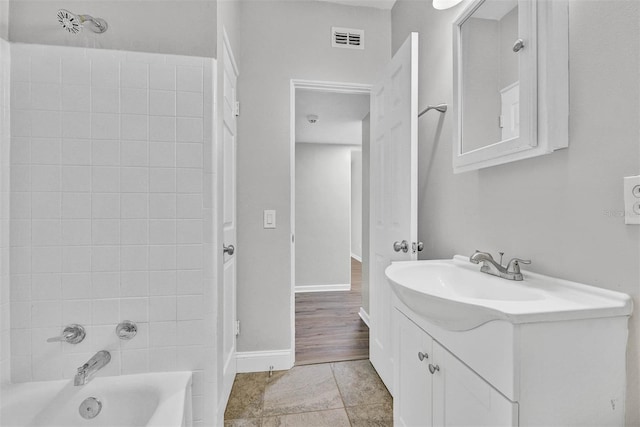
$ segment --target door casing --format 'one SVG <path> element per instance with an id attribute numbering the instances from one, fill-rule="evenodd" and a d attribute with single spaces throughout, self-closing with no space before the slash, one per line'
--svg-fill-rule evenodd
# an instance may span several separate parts
<path id="1" fill-rule="evenodd" d="M 320 92 L 349 94 L 360 95 L 365 94 L 370 96 L 372 86 L 367 84 L 334 82 L 293 79 L 290 82 L 290 190 L 290 243 L 291 247 L 290 254 L 291 257 L 290 262 L 291 267 L 290 278 L 291 291 L 290 292 L 290 324 L 291 336 L 290 367 L 293 367 L 295 363 L 295 252 L 295 95 L 297 89 L 311 90 Z"/>

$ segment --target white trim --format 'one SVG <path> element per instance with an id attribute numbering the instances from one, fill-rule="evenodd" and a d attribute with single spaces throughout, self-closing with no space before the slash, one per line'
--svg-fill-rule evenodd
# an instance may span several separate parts
<path id="1" fill-rule="evenodd" d="M 223 25 L 222 33 L 223 31 L 223 43 L 226 48 L 229 58 L 235 74 L 239 77 L 239 69 L 233 53 L 228 35 L 226 31 L 226 29 Z"/>
<path id="2" fill-rule="evenodd" d="M 239 352 L 236 353 L 237 367 L 237 373 L 260 372 L 269 371 L 272 366 L 274 370 L 288 370 L 293 367 L 295 359 L 295 353 L 290 349 L 285 350 L 267 351 Z"/>
<path id="3" fill-rule="evenodd" d="M 316 292 L 344 291 L 351 291 L 351 284 L 319 284 L 317 285 L 303 285 L 295 286 L 295 293 Z"/>
<path id="4" fill-rule="evenodd" d="M 369 314 L 365 311 L 363 307 L 360 307 L 359 312 L 360 313 L 358 313 L 363 322 L 368 326 L 366 327 L 370 327 L 369 318 Z"/>
<path id="5" fill-rule="evenodd" d="M 350 83 L 333 82 L 298 79 L 292 79 L 291 84 L 294 89 L 314 90 L 327 93 L 363 94 L 369 95 L 373 86 L 368 84 Z M 294 122 L 295 125 L 295 116 L 293 116 Z"/>
<path id="6" fill-rule="evenodd" d="M 295 141 L 296 137 L 295 126 L 295 115 L 296 117 L 295 104 L 296 82 L 292 79 L 290 83 L 290 169 L 290 261 L 291 270 L 290 275 L 290 330 L 291 334 L 290 338 L 291 348 L 295 349 L 295 296 L 296 278 L 295 269 L 296 265 L 295 260 L 296 249 L 295 238 L 295 226 L 296 216 L 295 179 Z M 295 351 L 293 353 L 291 363 L 295 363 Z"/>
<path id="7" fill-rule="evenodd" d="M 353 253 L 351 253 L 350 256 L 357 261 L 361 262 L 362 264 L 362 260 L 361 256 L 359 256 Z"/>
<path id="8" fill-rule="evenodd" d="M 291 335 L 290 340 L 292 349 L 295 349 L 295 295 L 296 291 L 295 278 L 295 170 L 295 97 L 296 89 L 300 89 L 313 90 L 328 93 L 361 94 L 365 94 L 370 95 L 374 85 L 367 84 L 321 81 L 298 79 L 290 79 L 290 86 L 290 185 L 290 241 L 291 245 L 290 260 L 291 269 L 290 280 L 291 291 L 290 296 L 290 327 Z M 295 365 L 295 350 L 290 352 L 290 366 Z M 237 370 L 240 372 L 240 365 Z"/>

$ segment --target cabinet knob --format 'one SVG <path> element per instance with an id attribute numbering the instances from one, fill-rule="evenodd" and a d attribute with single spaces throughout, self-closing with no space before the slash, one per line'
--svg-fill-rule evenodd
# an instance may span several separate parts
<path id="1" fill-rule="evenodd" d="M 418 353 L 418 357 L 420 361 L 422 361 L 426 359 L 428 359 L 428 355 L 427 353 L 419 352 Z"/>
<path id="2" fill-rule="evenodd" d="M 435 365 L 435 367 L 433 364 L 429 364 L 428 367 L 431 374 L 435 374 L 436 371 L 440 371 L 439 365 Z"/>
<path id="3" fill-rule="evenodd" d="M 520 39 L 517 39 L 513 46 L 513 51 L 517 53 L 525 47 L 525 43 L 524 40 L 519 38 Z"/>

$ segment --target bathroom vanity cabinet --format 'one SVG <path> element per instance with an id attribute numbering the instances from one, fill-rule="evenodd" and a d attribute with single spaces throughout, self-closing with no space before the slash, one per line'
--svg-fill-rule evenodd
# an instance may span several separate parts
<path id="1" fill-rule="evenodd" d="M 518 407 L 516 403 L 510 401 L 447 350 L 407 317 L 398 312 L 398 359 L 394 402 L 395 426 L 439 426 L 448 425 L 471 426 L 506 426 L 517 425 Z"/>
<path id="2" fill-rule="evenodd" d="M 578 320 L 513 324 L 506 321 L 491 321 L 471 330 L 453 331 L 442 328 L 412 310 L 394 296 L 395 353 L 394 358 L 394 426 L 575 426 L 593 425 L 602 426 L 624 426 L 625 354 L 627 335 L 627 316 Z"/>

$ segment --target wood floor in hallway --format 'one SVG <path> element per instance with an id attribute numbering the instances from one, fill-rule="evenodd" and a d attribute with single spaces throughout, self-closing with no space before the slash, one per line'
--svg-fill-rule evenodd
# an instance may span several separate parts
<path id="1" fill-rule="evenodd" d="M 295 295 L 296 358 L 296 365 L 301 365 L 363 359 L 369 359 L 369 329 L 358 315 L 362 302 L 362 263 L 352 258 L 351 263 L 351 291 L 299 293 Z"/>

